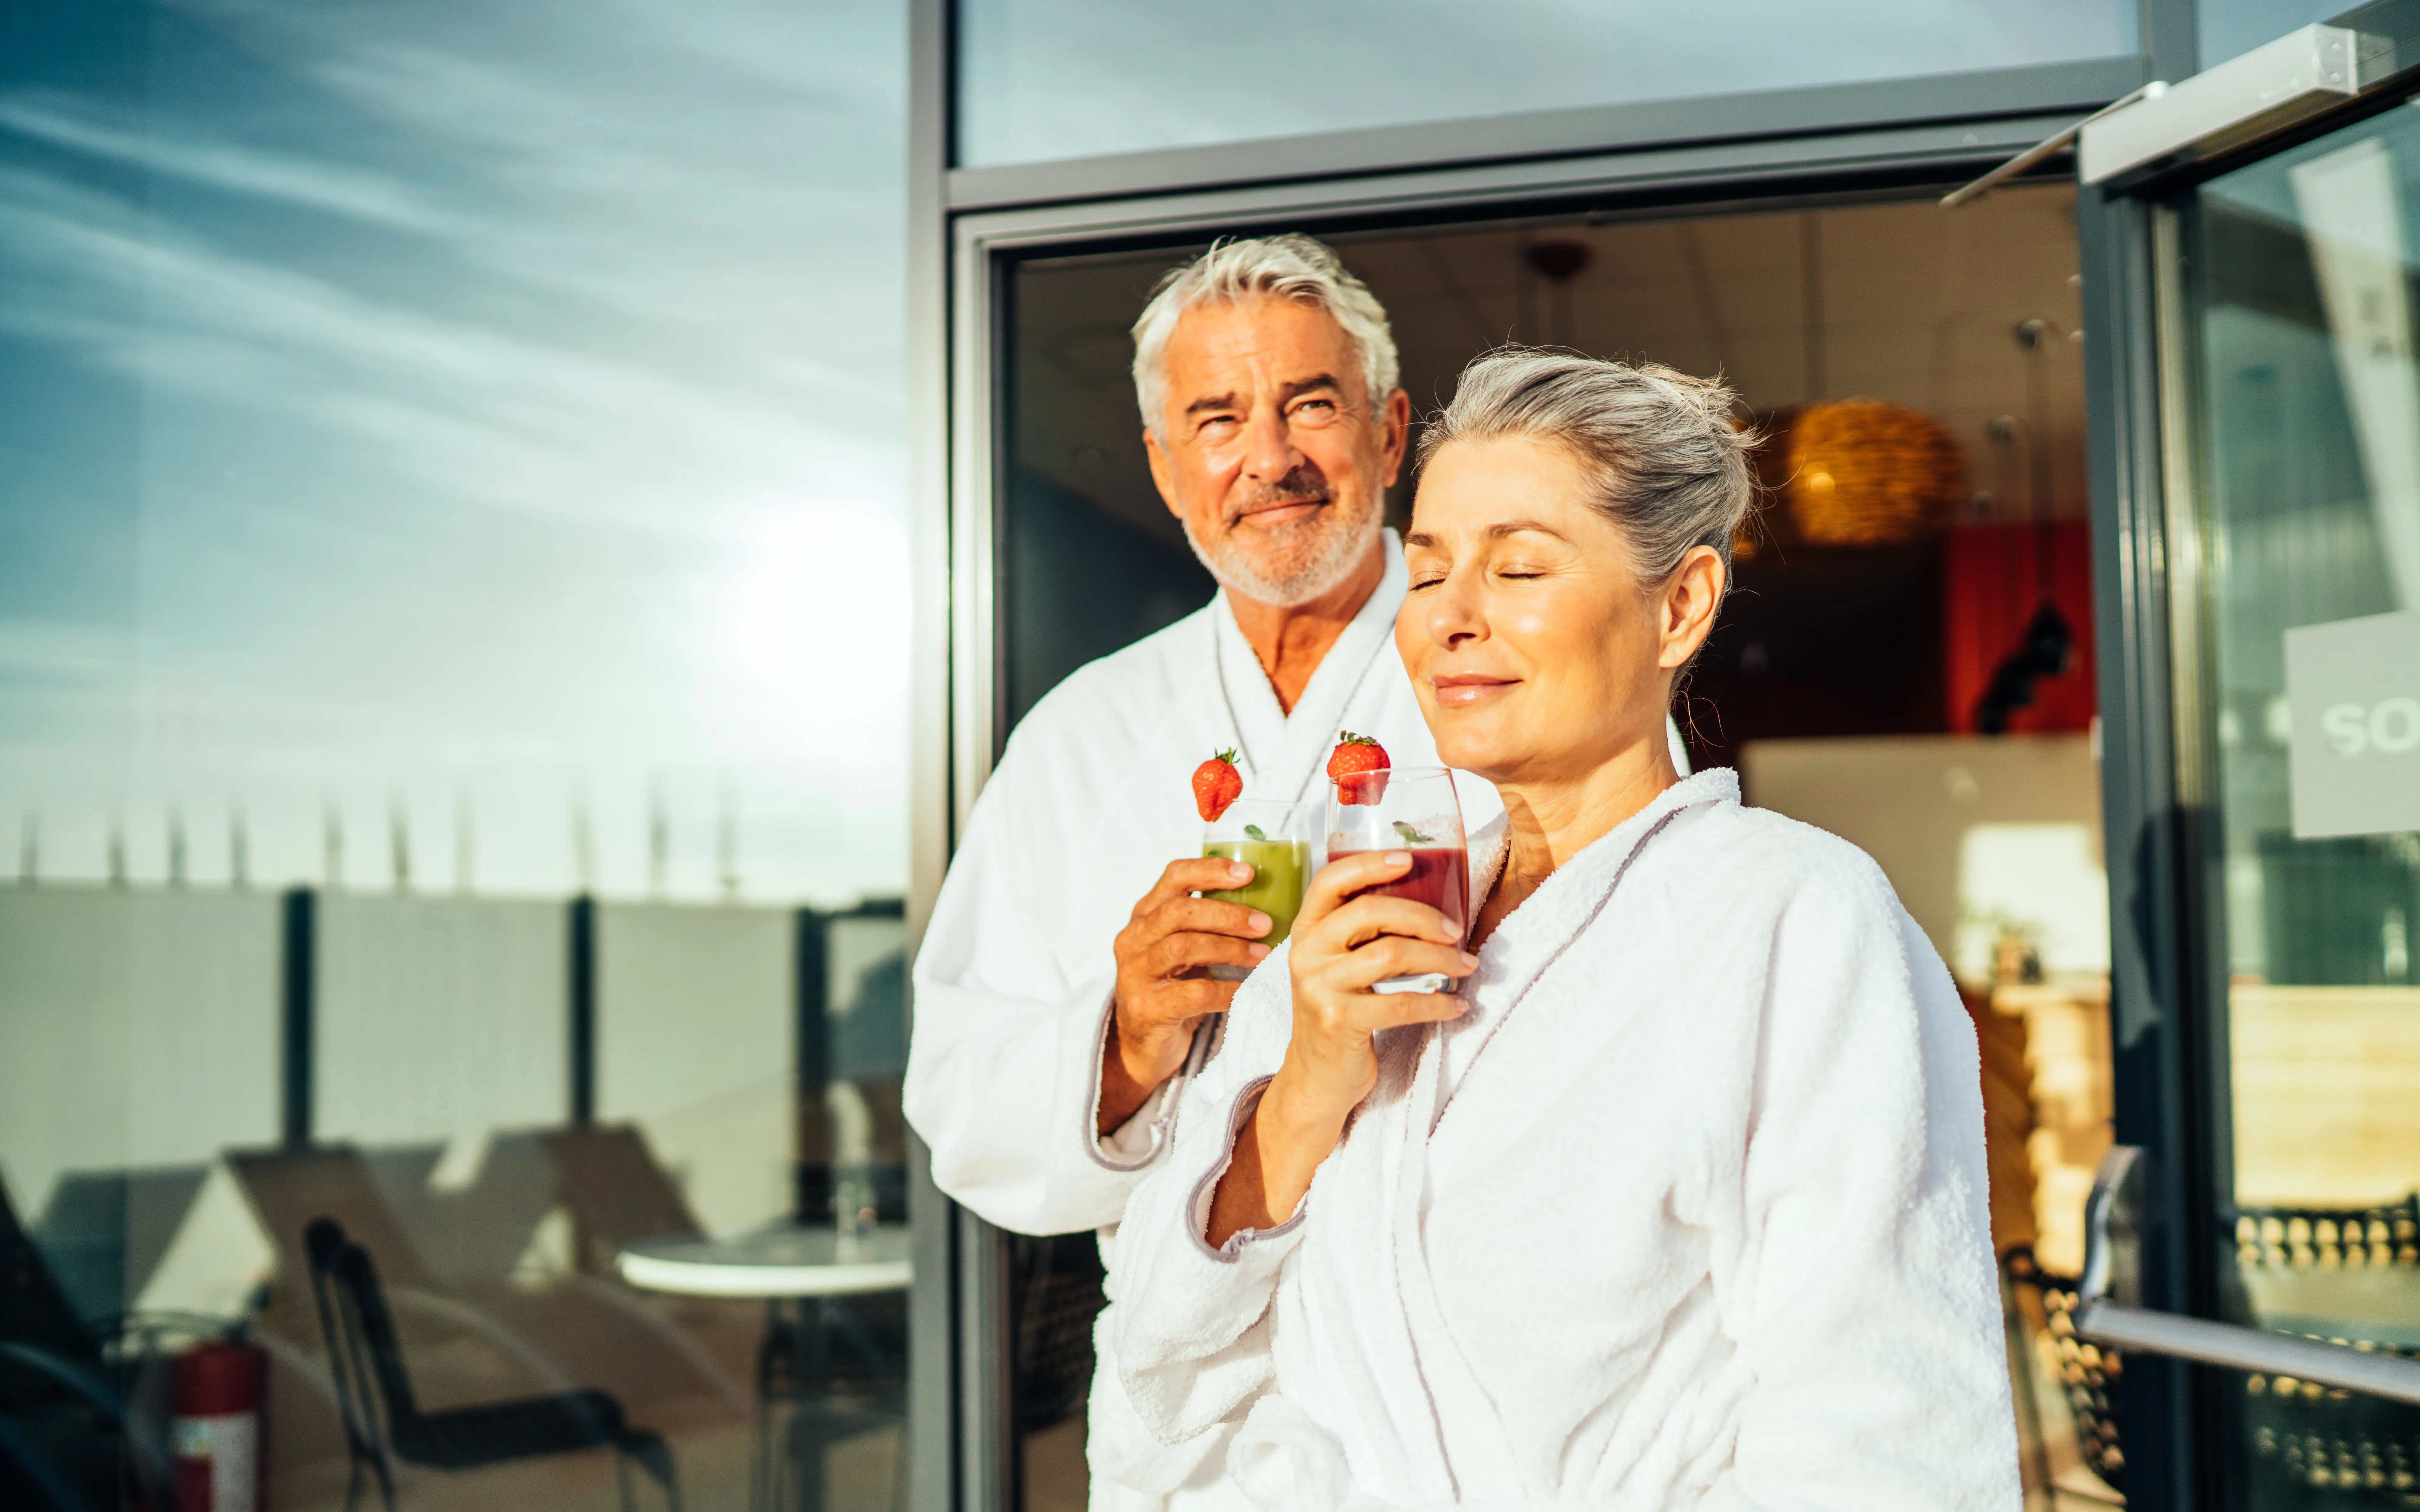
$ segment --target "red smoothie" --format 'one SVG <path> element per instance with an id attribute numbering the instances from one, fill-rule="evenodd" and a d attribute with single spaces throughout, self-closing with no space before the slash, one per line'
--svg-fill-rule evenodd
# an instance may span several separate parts
<path id="1" fill-rule="evenodd" d="M 1410 871 L 1401 879 L 1354 894 L 1407 898 L 1435 907 L 1461 939 L 1466 937 L 1468 929 L 1467 854 L 1460 847 L 1386 847 L 1407 852 L 1413 860 Z M 1331 848 L 1327 854 L 1330 861 L 1365 851 Z"/>

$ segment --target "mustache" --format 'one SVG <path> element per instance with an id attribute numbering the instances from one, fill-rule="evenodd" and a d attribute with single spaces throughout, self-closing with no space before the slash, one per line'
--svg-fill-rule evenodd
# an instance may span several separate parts
<path id="1" fill-rule="evenodd" d="M 1261 486 L 1248 497 L 1231 507 L 1225 523 L 1232 528 L 1248 514 L 1273 507 L 1311 502 L 1326 502 L 1330 497 L 1328 482 L 1324 472 L 1316 464 L 1306 459 L 1274 483 Z"/>

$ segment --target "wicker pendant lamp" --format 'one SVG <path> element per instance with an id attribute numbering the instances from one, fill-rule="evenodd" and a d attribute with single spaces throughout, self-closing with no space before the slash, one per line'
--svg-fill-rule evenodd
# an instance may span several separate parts
<path id="1" fill-rule="evenodd" d="M 1798 411 L 1789 422 L 1783 446 L 1782 491 L 1792 533 L 1809 545 L 1850 548 L 1900 545 L 1940 529 L 1963 493 L 1963 462 L 1957 441 L 1942 424 L 1916 409 L 1884 401 L 1851 399 L 1815 403 Z"/>

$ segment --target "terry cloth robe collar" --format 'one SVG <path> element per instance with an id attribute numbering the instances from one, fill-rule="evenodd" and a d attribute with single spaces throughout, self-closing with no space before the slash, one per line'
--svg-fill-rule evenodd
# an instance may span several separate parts
<path id="1" fill-rule="evenodd" d="M 1738 803 L 1732 775 L 1713 771 L 1682 782 L 1558 871 L 1497 927 L 1465 986 L 1466 1019 L 1380 1035 L 1376 1085 L 1287 1222 L 1209 1245 L 1204 1224 L 1237 1129 L 1283 1061 L 1292 1024 L 1282 946 L 1236 995 L 1226 1048 L 1191 1095 L 1228 1116 L 1189 1120 L 1173 1159 L 1131 1198 L 1107 1337 L 1140 1422 L 1171 1447 L 1236 1421 L 1226 1467 L 1255 1505 L 1274 1512 L 1586 1505 L 1598 1512 L 1709 1512 L 1748 1505 L 2015 1512 L 2015 1444 L 1984 1215 L 1980 1106 L 1972 1030 L 1946 972 L 1871 861 L 1832 836 Z M 1492 869 L 1495 835 L 1481 829 L 1472 861 Z"/>
<path id="2" fill-rule="evenodd" d="M 1221 587 L 1207 613 L 1212 656 L 1247 795 L 1266 801 L 1323 804 L 1326 796 L 1326 764 L 1347 711 L 1382 662 L 1389 672 L 1396 667 L 1391 640 L 1393 621 L 1408 580 L 1400 537 L 1390 529 L 1381 528 L 1384 561 L 1380 581 L 1323 658 L 1291 713 L 1281 710 L 1266 673 L 1235 621 L 1226 590 Z M 1094 1159 L 1108 1169 L 1135 1170 L 1156 1158 L 1167 1136 L 1167 1119 L 1180 1091 L 1222 1043 L 1225 1016 L 1213 1015 L 1201 1024 L 1184 1066 L 1108 1148 L 1091 1148 Z M 1089 1120 L 1099 1101 L 1097 1064 L 1083 1116 Z M 1114 1004 L 1104 1004 L 1102 1033 Z"/>
<path id="3" fill-rule="evenodd" d="M 1631 864 L 1658 833 L 1685 810 L 1707 803 L 1738 803 L 1741 794 L 1735 770 L 1713 768 L 1680 779 L 1626 820 L 1582 849 L 1502 920 L 1479 952 L 1480 965 L 1464 989 L 1473 1010 L 1437 1032 L 1437 1098 L 1427 1127 L 1433 1135 L 1460 1084 L 1497 1028 L 1515 1013 L 1540 978 L 1578 939 L 1607 904 Z M 1500 815 L 1470 838 L 1472 917 L 1493 890 L 1508 856 L 1509 821 Z M 1478 1008 L 1479 988 L 1483 985 L 1489 1000 L 1503 1005 L 1491 1012 Z"/>
<path id="4" fill-rule="evenodd" d="M 1282 709 L 1259 658 L 1236 623 L 1227 591 L 1222 587 L 1209 617 L 1220 690 L 1235 728 L 1239 767 L 1250 796 L 1283 802 L 1323 802 L 1326 762 L 1341 733 L 1341 722 L 1360 687 L 1382 658 L 1390 658 L 1393 622 L 1408 580 L 1401 541 L 1390 528 L 1381 531 L 1385 560 L 1380 582 L 1323 658 L 1291 712 Z"/>
<path id="5" fill-rule="evenodd" d="M 1479 1483 L 1502 1485 L 1519 1480 L 1518 1460 L 1489 1392 L 1458 1350 L 1427 1261 L 1424 1229 L 1436 1169 L 1427 1150 L 1459 1088 L 1474 1072 L 1484 1048 L 1518 1011 L 1530 991 L 1604 910 L 1637 856 L 1683 811 L 1701 804 L 1740 801 L 1736 772 L 1720 767 L 1683 779 L 1566 862 L 1503 919 L 1480 952 L 1481 965 L 1463 990 L 1476 1000 L 1479 979 L 1486 978 L 1487 996 L 1503 1006 L 1404 1040 L 1414 1058 L 1400 1113 L 1403 1148 L 1390 1164 L 1394 1183 L 1385 1215 L 1406 1326 L 1401 1338 L 1417 1354 L 1419 1377 L 1430 1387 L 1432 1440 L 1416 1446 L 1434 1474 L 1450 1485 L 1454 1478 L 1449 1463 L 1486 1466 Z M 1501 824 L 1488 826 L 1487 887 L 1492 889 L 1507 852 Z"/>

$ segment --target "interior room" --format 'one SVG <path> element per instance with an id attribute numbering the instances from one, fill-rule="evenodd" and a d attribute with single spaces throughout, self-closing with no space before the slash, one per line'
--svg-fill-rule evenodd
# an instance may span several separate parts
<path id="1" fill-rule="evenodd" d="M 1330 239 L 1388 307 L 1416 416 L 1441 407 L 1468 359 L 1503 343 L 1547 345 L 1729 378 L 1760 434 L 1761 507 L 1735 545 L 1734 589 L 1675 709 L 1693 764 L 1737 766 L 1748 800 L 1836 831 L 1873 854 L 1957 976 L 1984 1043 L 1997 1250 L 2020 1275 L 2072 1276 L 2082 1266 L 2081 1204 L 2110 1135 L 2107 979 L 2086 496 L 2081 303 L 2071 189 L 2042 185 L 2009 190 L 1950 212 L 1927 200 L 1883 198 L 1347 232 Z M 1215 589 L 1152 486 L 1134 409 L 1127 324 L 1160 273 L 1192 249 L 1170 247 L 1026 262 L 1015 268 L 1003 508 L 1003 730 L 1071 669 L 1196 609 Z M 1029 1506 L 1074 1506 L 1080 1492 L 1081 1337 L 1098 1286 L 1091 1238 L 1012 1242 Z M 2084 1505 L 2116 1497 L 2091 1467 L 2094 1402 L 2030 1283 L 2009 1291 L 2029 1479 Z M 1414 483 L 1407 473 L 1388 500 L 1392 522 L 1408 520 Z"/>

